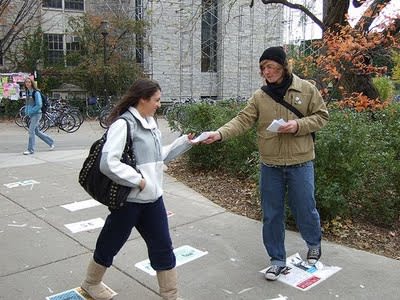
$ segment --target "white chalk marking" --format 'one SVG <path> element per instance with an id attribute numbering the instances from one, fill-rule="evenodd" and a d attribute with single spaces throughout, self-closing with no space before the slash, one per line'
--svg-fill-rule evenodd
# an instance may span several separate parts
<path id="1" fill-rule="evenodd" d="M 8 188 L 14 188 L 22 186 L 27 186 L 31 185 L 31 189 L 32 189 L 34 184 L 39 184 L 41 183 L 32 179 L 28 180 L 26 180 L 15 182 L 4 184 L 2 184 Z"/>
<path id="2" fill-rule="evenodd" d="M 225 289 L 222 289 L 222 291 L 226 292 L 228 294 L 232 294 L 234 293 L 230 291 Z"/>
<path id="3" fill-rule="evenodd" d="M 97 206 L 101 205 L 99 202 L 93 199 L 88 199 L 90 200 L 86 200 L 77 202 L 70 203 L 65 205 L 62 205 L 60 206 L 72 212 L 74 212 L 80 210 Z"/>
<path id="4" fill-rule="evenodd" d="M 28 225 L 26 224 L 8 224 L 9 227 L 19 227 L 20 228 L 25 227 Z"/>
<path id="5" fill-rule="evenodd" d="M 237 293 L 240 294 L 244 293 L 253 289 L 255 287 L 250 287 L 252 288 L 247 288 L 242 290 L 239 292 Z"/>
<path id="6" fill-rule="evenodd" d="M 100 228 L 104 226 L 105 221 L 101 218 L 94 218 L 96 219 L 85 220 L 87 221 L 82 221 L 74 223 L 67 224 L 63 225 L 68 228 L 72 233 L 75 233 L 84 231 L 88 231 L 94 229 Z"/>

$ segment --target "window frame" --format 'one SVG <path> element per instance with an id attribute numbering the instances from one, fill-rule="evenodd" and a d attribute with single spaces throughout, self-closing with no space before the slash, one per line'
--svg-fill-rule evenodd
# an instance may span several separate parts
<path id="1" fill-rule="evenodd" d="M 84 2 L 84 0 L 64 0 L 64 8 L 65 10 L 69 10 L 84 11 L 85 7 Z"/>
<path id="2" fill-rule="evenodd" d="M 44 33 L 45 44 L 47 45 L 47 63 L 51 65 L 55 65 L 60 63 L 64 63 L 65 52 L 64 51 L 64 34 L 52 33 Z"/>
<path id="3" fill-rule="evenodd" d="M 63 0 L 43 0 L 42 3 L 42 7 L 44 8 L 61 9 L 63 8 Z"/>
<path id="4" fill-rule="evenodd" d="M 81 51 L 81 46 L 80 42 L 77 37 L 74 36 L 64 35 L 65 45 L 65 62 L 66 66 L 75 66 L 79 63 L 71 60 L 69 56 L 71 54 L 76 53 Z"/>
<path id="5" fill-rule="evenodd" d="M 217 72 L 218 57 L 217 53 L 218 49 L 218 0 L 202 0 L 202 8 L 201 31 L 201 72 Z"/>
<path id="6" fill-rule="evenodd" d="M 4 66 L 4 60 L 3 45 L 3 39 L 0 39 L 0 66 Z"/>

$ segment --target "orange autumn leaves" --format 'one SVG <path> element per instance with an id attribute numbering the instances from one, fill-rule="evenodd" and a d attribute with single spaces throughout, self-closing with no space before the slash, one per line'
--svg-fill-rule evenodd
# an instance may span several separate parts
<path id="1" fill-rule="evenodd" d="M 319 44 L 322 53 L 316 59 L 316 65 L 325 72 L 327 76 L 326 81 L 338 82 L 338 88 L 344 98 L 338 103 L 340 108 L 352 108 L 360 112 L 366 110 L 378 110 L 383 108 L 389 104 L 379 99 L 371 99 L 359 92 L 346 91 L 343 86 L 342 78 L 344 74 L 349 73 L 368 76 L 381 76 L 387 73 L 387 66 L 374 66 L 374 55 L 372 54 L 374 49 L 381 48 L 398 46 L 398 41 L 388 34 L 385 36 L 378 32 L 364 32 L 358 31 L 350 26 L 342 26 L 333 30 L 327 30 L 324 34 L 323 40 Z M 323 90 L 322 93 L 328 92 Z"/>
<path id="2" fill-rule="evenodd" d="M 368 110 L 379 110 L 384 108 L 390 103 L 386 101 L 381 101 L 378 99 L 370 99 L 366 96 L 361 93 L 352 93 L 351 95 L 338 102 L 338 106 L 343 109 L 346 108 L 350 108 L 354 109 L 358 112 L 360 112 Z"/>

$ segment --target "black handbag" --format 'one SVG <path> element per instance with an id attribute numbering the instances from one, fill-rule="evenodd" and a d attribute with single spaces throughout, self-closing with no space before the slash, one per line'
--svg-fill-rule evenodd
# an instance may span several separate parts
<path id="1" fill-rule="evenodd" d="M 125 203 L 128 195 L 133 187 L 131 187 L 120 185 L 114 182 L 100 171 L 100 162 L 102 150 L 107 138 L 107 132 L 105 132 L 102 137 L 94 142 L 91 147 L 88 156 L 85 160 L 79 174 L 79 182 L 86 192 L 96 200 L 112 209 L 116 209 L 122 207 Z M 127 122 L 127 137 L 125 147 L 122 154 L 121 161 L 122 162 L 131 166 L 136 169 L 136 161 L 132 147 L 130 131 L 130 126 L 128 122 L 125 118 L 121 118 Z"/>

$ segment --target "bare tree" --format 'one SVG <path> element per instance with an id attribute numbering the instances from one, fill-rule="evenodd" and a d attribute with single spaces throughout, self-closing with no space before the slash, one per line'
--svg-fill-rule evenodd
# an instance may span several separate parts
<path id="1" fill-rule="evenodd" d="M 38 0 L 0 0 L 0 56 L 2 57 L 20 37 L 21 32 L 30 28 L 35 25 L 32 21 L 36 15 L 41 5 L 42 1 Z"/>

